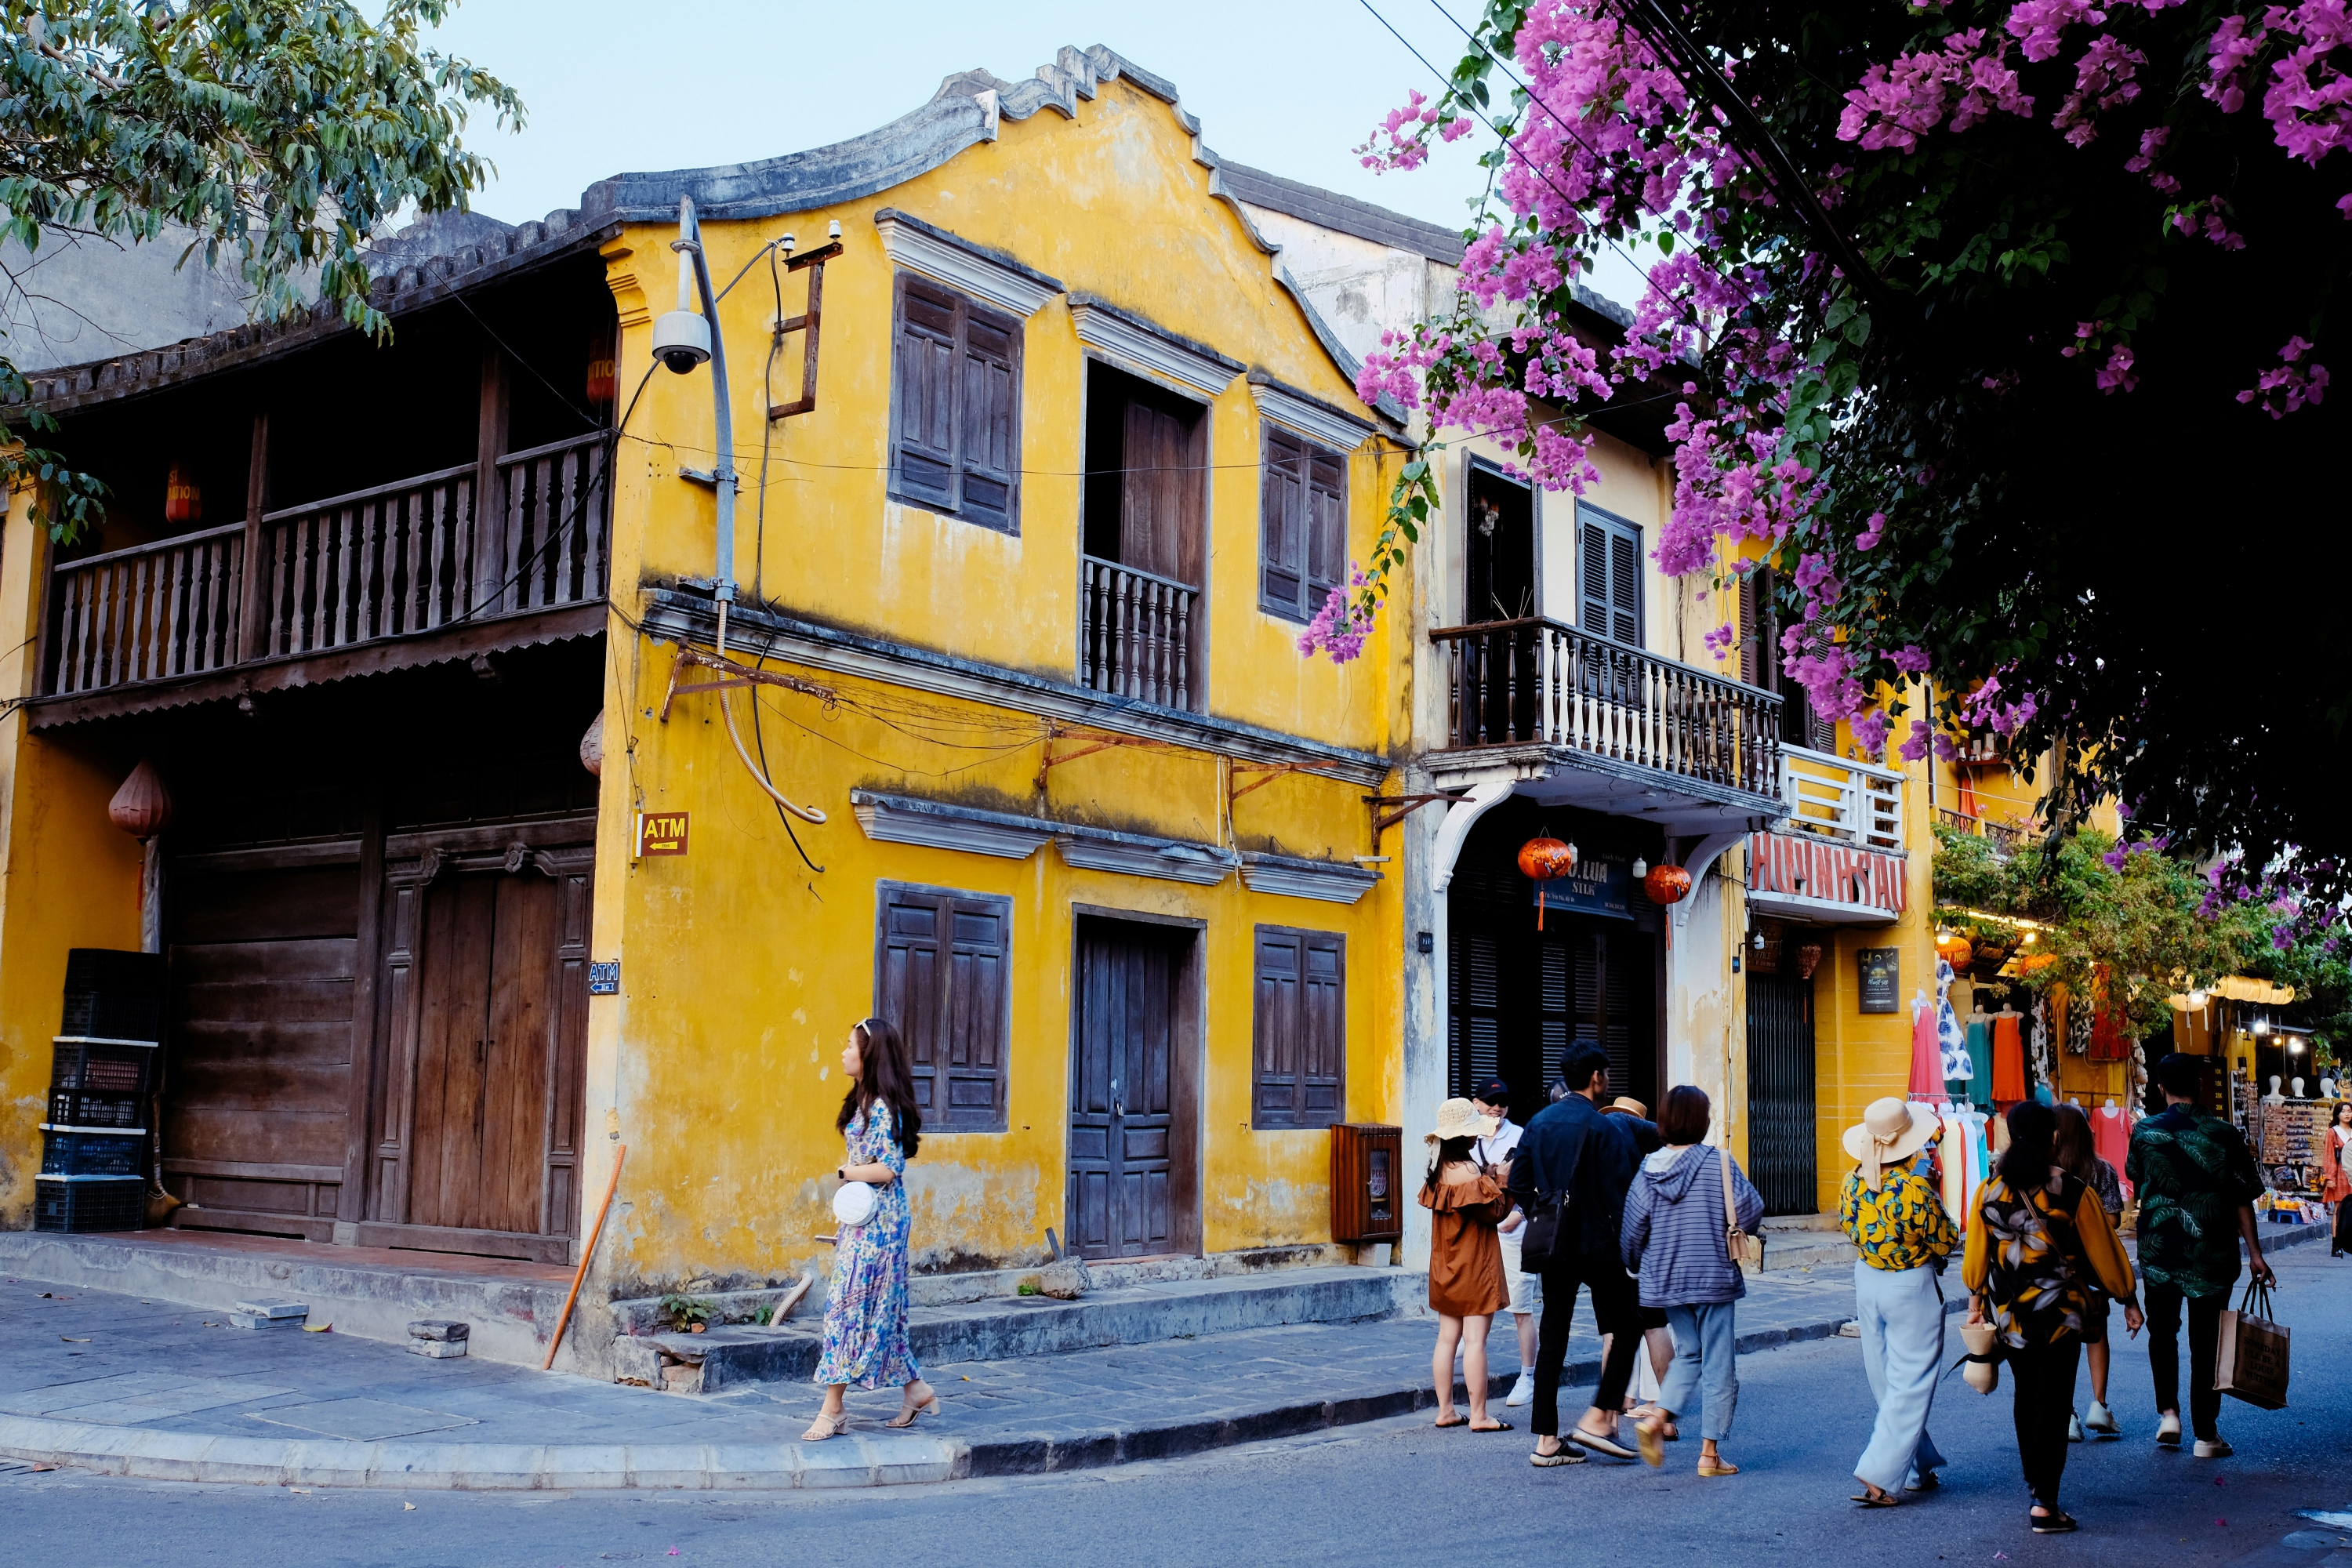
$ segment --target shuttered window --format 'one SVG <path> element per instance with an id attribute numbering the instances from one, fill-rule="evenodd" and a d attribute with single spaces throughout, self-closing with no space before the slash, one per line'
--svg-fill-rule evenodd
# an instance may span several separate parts
<path id="1" fill-rule="evenodd" d="M 1005 1130 L 1009 1011 L 1009 899 L 885 882 L 879 885 L 874 1013 L 900 1029 L 908 1047 L 926 1131 Z"/>
<path id="2" fill-rule="evenodd" d="M 1585 630 L 1627 646 L 1639 647 L 1643 642 L 1643 613 L 1642 533 L 1637 526 L 1590 506 L 1579 506 L 1580 538 L 1579 570 L 1580 626 Z"/>
<path id="3" fill-rule="evenodd" d="M 1264 438 L 1261 518 L 1261 609 L 1285 618 L 1303 622 L 1310 619 L 1345 576 L 1347 548 L 1345 458 L 1268 423 Z"/>
<path id="4" fill-rule="evenodd" d="M 1259 925 L 1255 938 L 1255 995 L 1254 1030 L 1253 1124 L 1254 1129 L 1320 1128 L 1344 1120 L 1345 1015 L 1344 1010 L 1345 938 L 1342 934 Z"/>
<path id="5" fill-rule="evenodd" d="M 912 274 L 898 274 L 894 330 L 892 463 L 888 492 L 897 499 L 1007 532 L 1018 532 L 1019 403 L 1023 331 L 1020 321 Z"/>
<path id="6" fill-rule="evenodd" d="M 1835 723 L 1822 719 L 1811 710 L 1802 687 L 1785 674 L 1779 638 L 1780 629 L 1775 605 L 1776 579 L 1769 567 L 1759 567 L 1739 577 L 1738 604 L 1741 628 L 1739 679 L 1746 683 L 1783 696 L 1781 740 L 1834 755 L 1836 749 Z"/>

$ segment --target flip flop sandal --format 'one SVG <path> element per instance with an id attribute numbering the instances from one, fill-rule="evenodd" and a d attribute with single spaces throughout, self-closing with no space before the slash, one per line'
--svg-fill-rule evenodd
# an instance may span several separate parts
<path id="1" fill-rule="evenodd" d="M 1452 1419 L 1443 1419 L 1433 1422 L 1433 1426 L 1438 1429 L 1467 1426 L 1471 1424 L 1467 1415 L 1459 1415 Z"/>
<path id="2" fill-rule="evenodd" d="M 1583 1463 L 1589 1458 L 1585 1452 L 1572 1444 L 1563 1443 L 1559 1448 L 1550 1455 L 1530 1452 L 1530 1464 L 1538 1468 L 1552 1468 Z"/>
<path id="3" fill-rule="evenodd" d="M 1586 1447 L 1612 1457 L 1631 1460 L 1641 1458 L 1636 1449 L 1627 1447 L 1612 1436 L 1593 1433 L 1579 1426 L 1570 1440 Z"/>
<path id="4" fill-rule="evenodd" d="M 1470 1430 L 1479 1433 L 1489 1433 L 1514 1430 L 1512 1424 L 1507 1421 L 1497 1421 L 1491 1425 L 1481 1426 L 1472 1424 Z"/>
<path id="5" fill-rule="evenodd" d="M 1891 1493 L 1882 1492 L 1875 1495 L 1866 1492 L 1853 1495 L 1850 1500 L 1864 1508 L 1891 1508 L 1899 1506 L 1899 1500 Z"/>

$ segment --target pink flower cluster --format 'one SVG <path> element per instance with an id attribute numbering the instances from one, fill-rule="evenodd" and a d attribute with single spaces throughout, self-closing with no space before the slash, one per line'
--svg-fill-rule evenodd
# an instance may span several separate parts
<path id="1" fill-rule="evenodd" d="M 2322 402 L 2330 377 L 2326 368 L 2315 362 L 2308 364 L 2301 363 L 2314 346 L 2298 335 L 2292 337 L 2281 351 L 2281 366 L 2262 373 L 2255 387 L 2236 394 L 2236 401 L 2242 404 L 2259 404 L 2275 420 L 2289 413 Z"/>
<path id="2" fill-rule="evenodd" d="M 1371 616 L 1351 594 L 1351 589 L 1361 590 L 1371 586 L 1371 576 L 1359 564 L 1351 562 L 1351 584 L 1346 587 L 1334 587 L 1296 643 L 1301 654 L 1311 656 L 1319 651 L 1327 653 L 1335 664 L 1345 664 L 1358 658 L 1373 628 Z"/>
<path id="3" fill-rule="evenodd" d="M 1857 89 L 1848 91 L 1838 132 L 1841 140 L 1857 142 L 1865 151 L 1894 147 L 1905 152 L 1915 151 L 1919 138 L 1939 127 L 1948 116 L 1953 132 L 1964 131 L 1998 110 L 2025 117 L 2032 111 L 2033 99 L 2021 90 L 2016 72 L 2006 64 L 2011 45 L 2002 38 L 1985 50 L 1985 29 L 1958 31 L 1946 38 L 1940 49 L 1899 56 L 1890 64 L 1870 66 Z"/>
<path id="4" fill-rule="evenodd" d="M 2273 127 L 2275 142 L 2292 156 L 2315 166 L 2327 153 L 2352 144 L 2352 77 L 2347 77 L 2344 49 L 2352 43 L 2352 26 L 2345 0 L 2307 0 L 2304 5 L 2267 6 L 2258 23 L 2236 15 L 2224 19 L 2209 43 L 2208 77 L 2202 94 L 2227 112 L 2235 112 L 2245 103 L 2247 75 L 2256 60 L 2273 47 L 2279 51 L 2263 98 L 2263 111 Z M 2352 195 L 2338 205 L 2352 217 Z"/>

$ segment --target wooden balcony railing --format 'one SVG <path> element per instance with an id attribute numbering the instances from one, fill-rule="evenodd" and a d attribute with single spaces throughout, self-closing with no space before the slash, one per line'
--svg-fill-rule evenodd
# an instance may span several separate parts
<path id="1" fill-rule="evenodd" d="M 1903 790 L 1906 776 L 1901 772 L 1783 743 L 1782 795 L 1792 816 L 1779 825 L 1783 830 L 1811 832 L 1864 847 L 1891 850 L 1903 849 Z"/>
<path id="2" fill-rule="evenodd" d="M 240 586 L 246 525 L 238 522 L 150 545 L 89 557 L 58 569 L 53 586 L 52 657 L 47 690 L 59 694 L 86 692 L 116 685 L 210 671 L 235 663 L 239 656 Z"/>
<path id="3" fill-rule="evenodd" d="M 2037 829 L 2033 824 L 1999 821 L 1938 806 L 1937 817 L 1946 825 L 1987 840 L 1997 857 L 2005 859 L 2016 855 Z"/>
<path id="4" fill-rule="evenodd" d="M 410 636 L 471 620 L 601 600 L 606 595 L 611 439 L 600 432 L 498 458 L 496 509 L 476 507 L 480 469 L 473 463 L 262 515 L 256 529 L 243 522 L 58 565 L 52 584 L 49 693 L 62 695 L 224 668 L 241 660 L 317 653 L 380 638 Z M 246 547 L 257 538 L 256 581 L 246 583 Z"/>
<path id="5" fill-rule="evenodd" d="M 1089 689 L 1187 710 L 1198 709 L 1201 692 L 1193 660 L 1193 623 L 1199 591 L 1181 583 L 1115 563 L 1081 556 L 1083 594 L 1079 681 Z"/>
<path id="6" fill-rule="evenodd" d="M 1546 618 L 1528 618 L 1434 630 L 1431 638 L 1447 651 L 1449 705 L 1444 750 L 1535 743 L 1570 748 L 1671 774 L 1769 796 L 1780 795 L 1780 697 Z"/>

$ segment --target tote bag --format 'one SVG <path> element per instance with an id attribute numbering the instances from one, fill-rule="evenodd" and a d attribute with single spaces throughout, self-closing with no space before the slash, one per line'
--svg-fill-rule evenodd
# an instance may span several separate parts
<path id="1" fill-rule="evenodd" d="M 2286 1407 L 2290 1357 L 2290 1331 L 2273 1319 L 2268 1288 L 2252 1278 L 2238 1308 L 2220 1313 L 2219 1345 L 2214 1388 L 2266 1410 Z"/>

